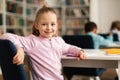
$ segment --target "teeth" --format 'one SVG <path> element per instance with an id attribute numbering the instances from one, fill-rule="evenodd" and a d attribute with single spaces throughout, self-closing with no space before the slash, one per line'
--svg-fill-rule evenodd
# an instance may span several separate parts
<path id="1" fill-rule="evenodd" d="M 50 32 L 45 32 L 48 33 L 52 33 Z"/>
<path id="2" fill-rule="evenodd" d="M 53 33 L 51 32 L 45 32 L 48 33 Z"/>

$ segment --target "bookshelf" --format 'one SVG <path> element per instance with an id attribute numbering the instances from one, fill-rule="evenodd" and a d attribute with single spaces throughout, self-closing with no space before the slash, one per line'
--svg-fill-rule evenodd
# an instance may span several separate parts
<path id="1" fill-rule="evenodd" d="M 9 32 L 17 34 L 26 36 L 30 34 L 31 32 L 31 28 L 32 28 L 35 17 L 35 15 L 38 9 L 42 7 L 44 3 L 44 0 L 0 0 L 0 33 L 3 32 L 1 33 Z M 60 35 L 64 35 L 67 34 L 67 35 L 82 34 L 83 32 L 83 27 L 85 22 L 89 21 L 89 15 L 90 5 L 89 7 L 90 0 L 45 0 L 45 4 L 46 2 L 50 7 L 54 8 L 58 16 L 59 32 Z"/>
<path id="2" fill-rule="evenodd" d="M 43 4 L 42 1 L 44 0 L 0 0 L 0 33 L 4 33 L 8 32 L 13 33 L 20 35 L 26 36 L 30 34 L 31 28 L 31 27 L 33 24 L 34 19 L 35 15 L 35 13 L 39 7 Z"/>
<path id="3" fill-rule="evenodd" d="M 24 35 L 25 21 L 25 15 L 24 8 L 23 4 L 24 6 L 24 1 L 22 0 L 0 0 L 1 4 L 0 2 L 0 29 L 2 33 L 9 32 L 21 35 Z"/>
<path id="4" fill-rule="evenodd" d="M 63 28 L 63 36 L 64 34 L 69 35 L 77 35 L 85 33 L 84 32 L 84 29 L 83 31 L 84 27 L 84 25 L 88 20 L 89 22 L 90 10 L 89 12 L 90 8 L 90 5 L 89 7 L 90 1 L 91 0 L 64 0 L 63 9 L 63 23 L 64 21 L 63 25 L 64 23 Z"/>

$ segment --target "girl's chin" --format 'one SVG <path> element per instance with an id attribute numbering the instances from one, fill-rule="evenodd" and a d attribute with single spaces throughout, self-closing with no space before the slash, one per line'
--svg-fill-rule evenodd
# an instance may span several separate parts
<path id="1" fill-rule="evenodd" d="M 53 37 L 51 36 L 45 36 L 45 37 L 50 39 L 51 38 Z"/>
<path id="2" fill-rule="evenodd" d="M 54 36 L 50 34 L 51 35 L 48 34 L 46 35 L 40 35 L 43 36 L 45 38 L 52 38 Z"/>

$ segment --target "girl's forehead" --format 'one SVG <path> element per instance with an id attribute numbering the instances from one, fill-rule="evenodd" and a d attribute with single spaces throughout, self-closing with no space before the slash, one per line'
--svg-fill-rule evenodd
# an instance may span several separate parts
<path id="1" fill-rule="evenodd" d="M 52 13 L 49 12 L 47 13 L 42 14 L 44 15 L 39 16 L 39 19 L 42 20 L 57 20 L 57 18 L 56 14 L 51 12 Z"/>
<path id="2" fill-rule="evenodd" d="M 41 14 L 41 18 L 43 16 L 46 17 L 44 16 L 49 17 L 47 16 L 52 17 L 54 16 L 56 17 L 58 16 L 54 13 L 49 11 L 50 12 L 43 12 L 45 13 Z M 50 15 L 52 16 L 49 16 Z"/>

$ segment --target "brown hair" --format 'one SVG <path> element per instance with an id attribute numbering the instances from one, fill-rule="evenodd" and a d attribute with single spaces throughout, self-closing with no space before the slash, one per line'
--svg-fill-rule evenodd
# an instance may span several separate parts
<path id="1" fill-rule="evenodd" d="M 94 22 L 90 22 L 92 21 L 88 22 L 85 24 L 85 29 L 84 27 L 85 33 L 87 33 L 93 31 L 95 29 L 97 29 L 97 24 Z"/>
<path id="2" fill-rule="evenodd" d="M 45 13 L 49 12 L 53 12 L 55 15 L 56 13 L 53 8 L 48 7 L 44 6 L 43 7 L 39 9 L 36 15 L 36 16 L 33 27 L 32 28 L 32 34 L 36 36 L 39 36 L 40 34 L 40 32 L 34 27 L 37 26 L 39 19 L 41 16 L 42 15 Z M 57 33 L 53 36 L 57 36 L 58 35 L 58 31 Z"/>
<path id="3" fill-rule="evenodd" d="M 111 25 L 110 31 L 111 30 L 115 29 L 120 30 L 120 21 L 113 21 Z"/>

